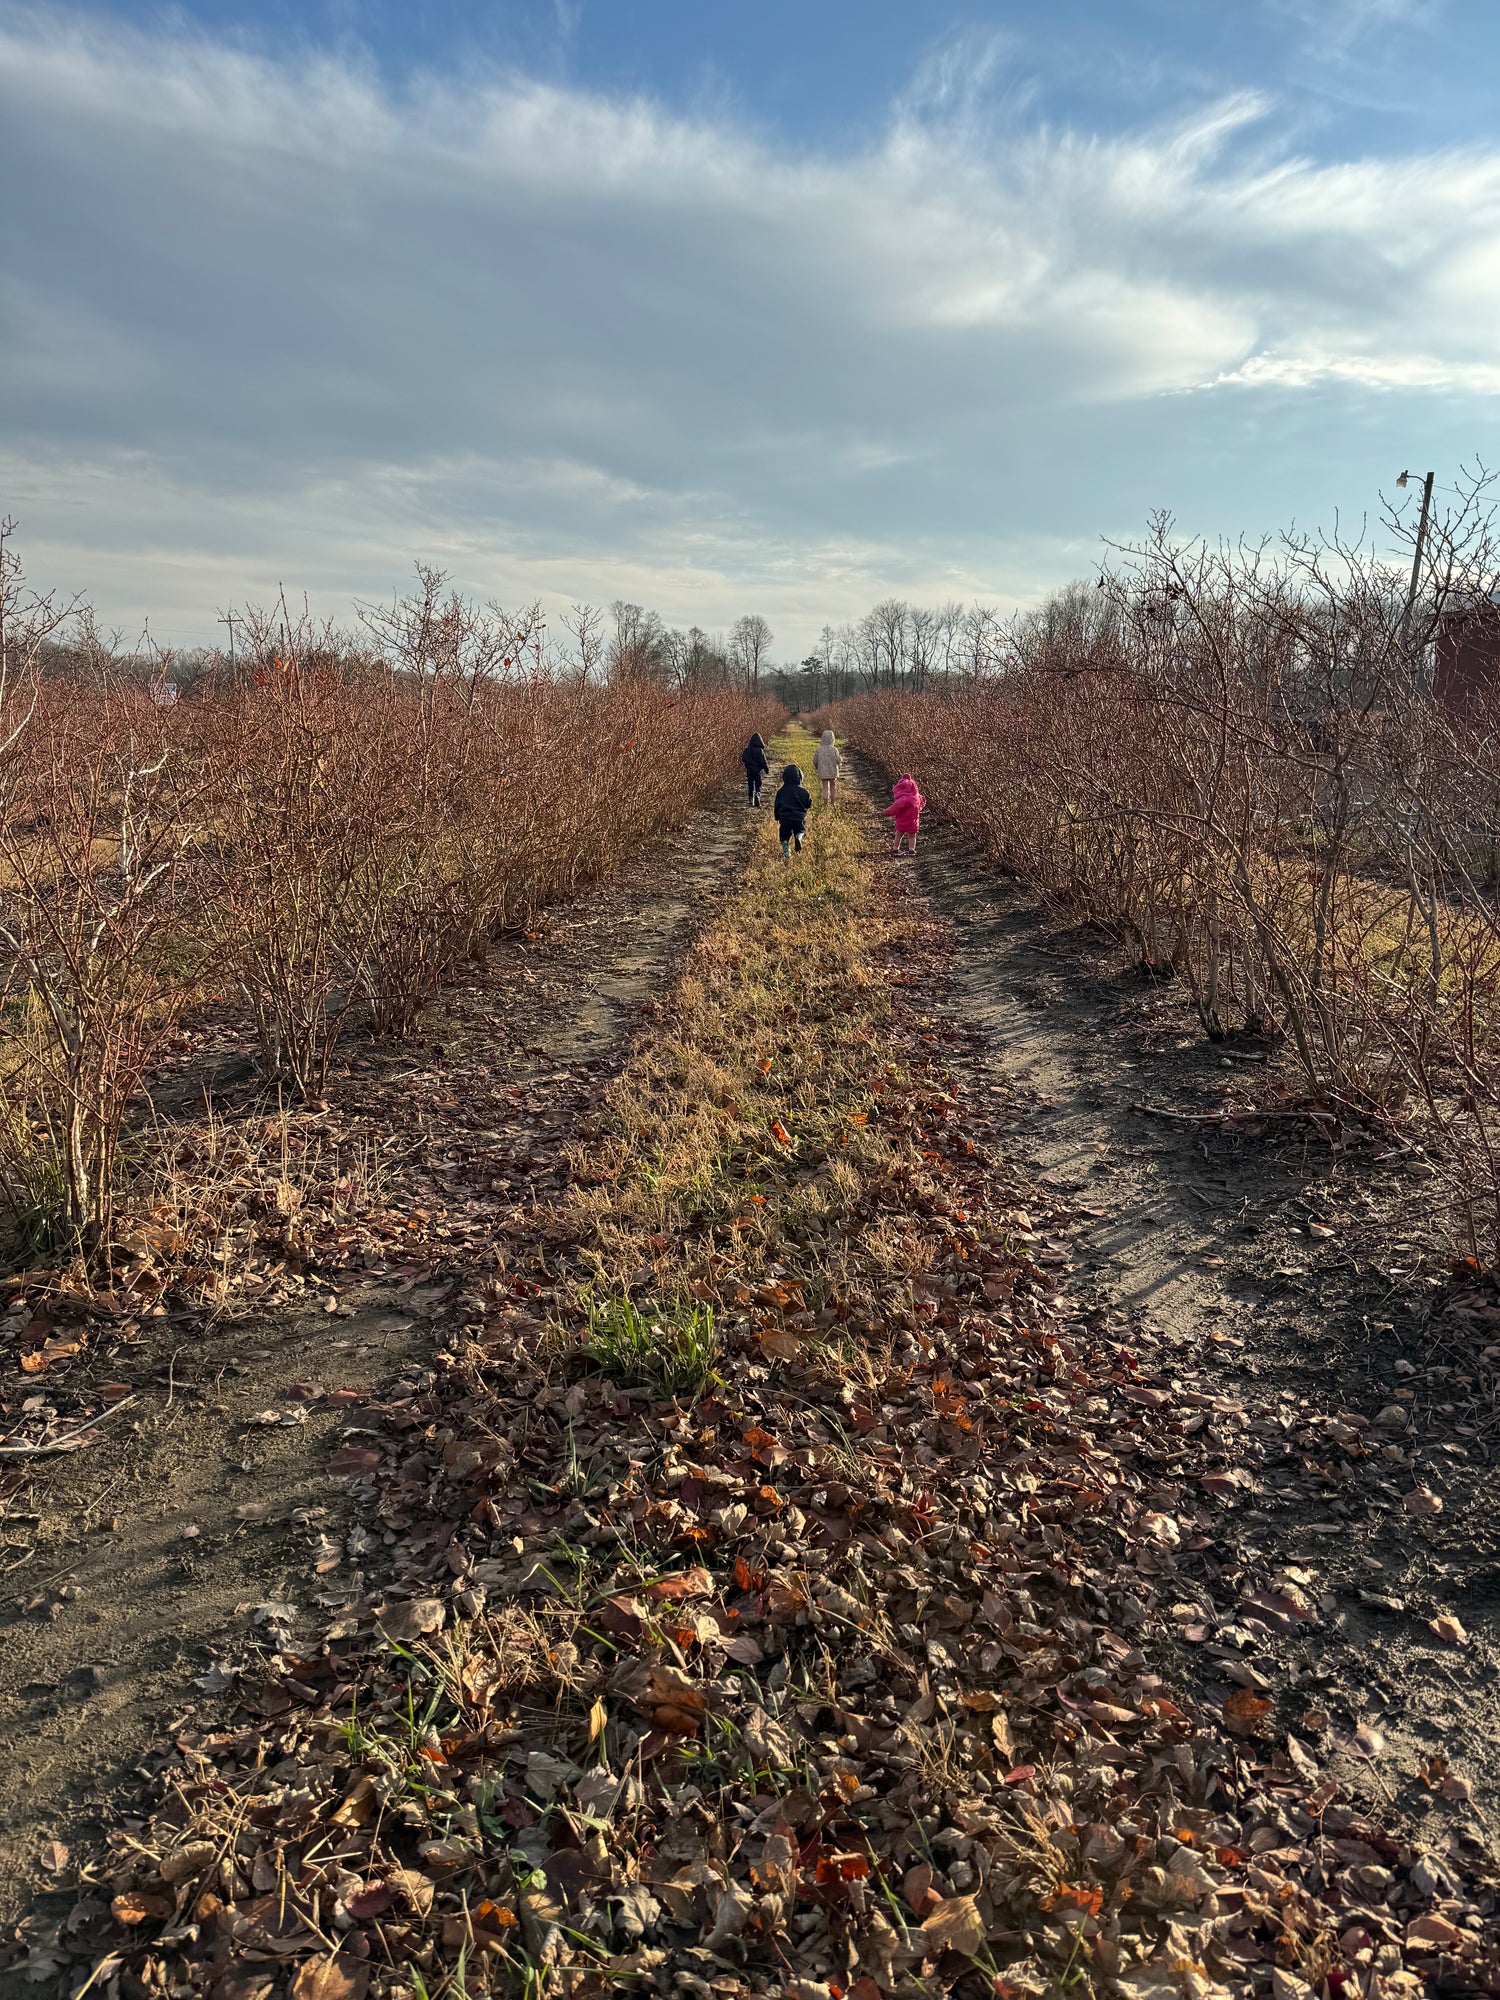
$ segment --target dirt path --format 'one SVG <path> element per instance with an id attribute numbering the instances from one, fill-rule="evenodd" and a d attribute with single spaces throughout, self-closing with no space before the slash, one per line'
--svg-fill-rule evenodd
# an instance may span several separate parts
<path id="1" fill-rule="evenodd" d="M 320 1596 L 341 1601 L 382 1551 L 367 1535 L 346 1536 L 342 1490 L 327 1470 L 332 1432 L 358 1437 L 360 1410 L 391 1377 L 430 1381 L 428 1324 L 449 1289 L 440 1269 L 385 1261 L 351 1277 L 307 1282 L 315 1306 L 254 1316 L 146 1321 L 146 1337 L 41 1377 L 0 1375 L 0 1402 L 19 1415 L 37 1395 L 62 1411 L 112 1376 L 104 1397 L 131 1395 L 101 1426 L 93 1448 L 13 1476 L 0 1507 L 0 1861 L 10 1909 L 36 1884 L 42 1849 L 114 1822 L 152 1745 L 157 1765 L 196 1704 L 226 1688 L 251 1642 L 292 1645 Z M 504 1106 L 507 1161 L 465 1205 L 467 1229 L 498 1228 L 557 1179 L 547 1135 L 565 1113 L 572 1082 L 611 1066 L 640 1007 L 661 990 L 701 915 L 739 864 L 747 828 L 743 812 L 728 797 L 647 858 L 634 883 L 599 889 L 555 916 L 542 935 L 501 941 L 481 974 L 445 993 L 416 1040 L 391 1049 L 353 1043 L 329 1104 L 411 1139 L 389 1198 L 436 1217 L 451 1188 L 447 1157 L 456 1131 Z"/>
<path id="2" fill-rule="evenodd" d="M 1472 1321 L 1457 1335 L 1430 1322 L 1440 1278 L 1424 1270 L 1420 1249 L 1430 1205 L 1421 1165 L 1363 1148 L 1343 1157 L 1308 1141 L 1227 1135 L 1139 1109 L 1212 1110 L 1268 1058 L 1253 1045 L 1215 1049 L 1201 1039 L 1179 993 L 1144 981 L 1106 940 L 1051 930 L 1032 897 L 1000 880 L 960 840 L 924 827 L 917 879 L 959 932 L 953 994 L 959 1017 L 986 1034 L 995 1089 L 1013 1100 L 1009 1147 L 1058 1199 L 1051 1223 L 1072 1235 L 1070 1285 L 1114 1329 L 1128 1330 L 1153 1379 L 1197 1397 L 1228 1397 L 1240 1410 L 1253 1482 L 1225 1510 L 1209 1545 L 1182 1558 L 1186 1620 L 1218 1608 L 1162 1665 L 1212 1703 L 1239 1685 L 1270 1691 L 1284 1721 L 1337 1769 L 1334 1741 L 1364 1727 L 1374 1773 L 1408 1821 L 1438 1832 L 1433 1793 L 1445 1760 L 1473 1786 L 1471 1834 L 1494 1836 L 1500 1785 L 1500 1514 L 1493 1475 L 1493 1324 Z M 1225 1614 L 1252 1587 L 1290 1575 L 1322 1603 L 1317 1630 L 1278 1646 Z M 1425 1490 L 1444 1503 L 1439 1517 L 1411 1513 L 1405 1496 Z M 1430 1625 L 1456 1616 L 1469 1637 L 1449 1644 Z"/>

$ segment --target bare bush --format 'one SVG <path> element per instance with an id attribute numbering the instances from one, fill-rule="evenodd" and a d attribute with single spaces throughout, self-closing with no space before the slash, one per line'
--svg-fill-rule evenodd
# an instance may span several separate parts
<path id="1" fill-rule="evenodd" d="M 943 696 L 898 690 L 859 697 L 832 710 L 852 739 L 895 768 L 916 768 L 935 806 L 981 839 L 999 862 L 1074 916 L 1110 926 L 1132 941 L 1143 963 L 1186 984 L 1206 1034 L 1250 1033 L 1284 1042 L 1308 1103 L 1371 1117 L 1421 1116 L 1422 1141 L 1441 1162 L 1467 1230 L 1486 1234 L 1486 1255 L 1500 1263 L 1500 1207 L 1493 1114 L 1500 1088 L 1500 917 L 1495 862 L 1500 850 L 1500 720 L 1493 697 L 1456 709 L 1433 696 L 1431 652 L 1453 614 L 1494 598 L 1500 558 L 1481 472 L 1431 530 L 1412 595 L 1405 562 L 1383 559 L 1365 537 L 1291 535 L 1252 547 L 1183 542 L 1162 517 L 1139 546 L 1122 550 L 1090 591 L 1073 590 L 1042 613 L 1012 622 L 993 666 Z"/>
<path id="2" fill-rule="evenodd" d="M 175 891 L 191 818 L 192 784 L 163 727 L 161 714 L 133 684 L 103 679 L 93 699 L 37 673 L 40 645 L 63 616 L 53 603 L 26 598 L 20 571 L 0 538 L 0 651 L 0 943 L 4 952 L 0 1013 L 5 1099 L 0 1114 L 0 1192 L 23 1250 L 68 1248 L 88 1253 L 106 1240 L 113 1215 L 120 1136 L 127 1106 L 192 989 L 196 954 Z"/>
<path id="3" fill-rule="evenodd" d="M 244 1008 L 267 1087 L 318 1100 L 338 1033 L 357 1016 L 378 1033 L 406 1034 L 443 981 L 496 936 L 621 865 L 639 843 L 676 822 L 729 771 L 752 728 L 771 729 L 777 712 L 739 692 L 677 694 L 650 677 L 594 684 L 586 674 L 598 627 L 579 613 L 585 672 L 552 673 L 541 614 L 471 606 L 425 569 L 412 596 L 366 614 L 358 642 L 281 604 L 236 618 L 242 646 L 233 672 L 203 677 L 189 701 L 155 700 L 170 660 L 123 653 L 85 617 L 60 644 L 72 608 L 28 593 L 6 529 L 0 532 L 0 1045 L 4 1051 L 0 1191 L 23 1251 L 65 1245 L 89 1256 L 108 1243 L 120 1179 L 120 1147 L 158 1048 L 209 985 Z"/>

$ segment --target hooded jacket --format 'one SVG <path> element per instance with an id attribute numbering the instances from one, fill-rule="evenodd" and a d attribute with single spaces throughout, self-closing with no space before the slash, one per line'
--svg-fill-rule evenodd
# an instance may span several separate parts
<path id="1" fill-rule="evenodd" d="M 773 812 L 783 835 L 805 831 L 806 816 L 811 807 L 812 802 L 809 792 L 802 786 L 802 771 L 794 764 L 788 764 L 784 770 L 782 780 L 773 801 Z"/>
<path id="2" fill-rule="evenodd" d="M 915 781 L 910 774 L 902 774 L 893 788 L 893 803 L 884 810 L 883 816 L 893 817 L 897 835 L 913 835 L 918 831 L 921 813 L 926 803 L 925 797 L 919 792 Z"/>
<path id="3" fill-rule="evenodd" d="M 827 781 L 836 779 L 841 768 L 841 755 L 836 746 L 834 732 L 828 728 L 823 733 L 814 757 L 814 768 L 820 780 Z"/>
<path id="4" fill-rule="evenodd" d="M 753 734 L 748 745 L 742 752 L 742 763 L 750 776 L 763 776 L 769 771 L 769 762 L 761 735 L 757 732 Z"/>

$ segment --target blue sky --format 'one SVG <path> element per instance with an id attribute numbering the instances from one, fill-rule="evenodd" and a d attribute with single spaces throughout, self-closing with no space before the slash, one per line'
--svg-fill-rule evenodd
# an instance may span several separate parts
<path id="1" fill-rule="evenodd" d="M 1221 535 L 1362 515 L 1401 468 L 1500 457 L 1500 138 L 1493 133 L 1500 13 L 1490 0 L 1023 0 L 947 9 L 940 0 L 406 0 L 74 8 L 0 3 L 0 242 L 0 509 L 20 517 L 22 550 L 37 581 L 90 594 L 106 621 L 187 644 L 213 637 L 216 611 L 289 587 L 332 615 L 399 586 L 419 557 L 502 601 L 633 598 L 710 629 L 761 609 L 789 657 L 882 594 L 1030 602 L 1167 506 L 1188 529 Z"/>

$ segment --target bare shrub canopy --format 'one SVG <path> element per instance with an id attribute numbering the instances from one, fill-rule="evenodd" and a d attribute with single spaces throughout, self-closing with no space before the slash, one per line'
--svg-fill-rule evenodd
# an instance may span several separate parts
<path id="1" fill-rule="evenodd" d="M 0 1025 L 0 1190 L 23 1250 L 68 1243 L 87 1251 L 108 1239 L 118 1184 L 120 1138 L 155 1055 L 187 1009 L 221 998 L 244 1009 L 266 1083 L 309 1098 L 322 1093 L 337 1033 L 352 1018 L 380 1033 L 405 1034 L 445 979 L 499 934 L 617 868 L 640 842 L 675 822 L 728 771 L 752 729 L 772 730 L 779 711 L 730 685 L 705 692 L 638 672 L 589 673 L 593 626 L 583 620 L 582 662 L 560 662 L 544 648 L 541 615 L 478 610 L 447 590 L 441 574 L 422 570 L 416 595 L 365 615 L 359 641 L 280 607 L 239 618 L 234 666 L 200 676 L 190 700 L 161 699 L 171 660 L 126 659 L 86 621 L 64 654 L 58 643 L 72 609 L 28 594 L 6 532 L 0 613 L 0 942 L 5 986 Z"/>
<path id="2" fill-rule="evenodd" d="M 986 667 L 938 692 L 899 687 L 858 695 L 835 710 L 840 728 L 893 769 L 914 768 L 937 809 L 980 838 L 999 862 L 1077 919 L 1106 925 L 1129 938 L 1145 964 L 1183 980 L 1209 1037 L 1240 1033 L 1285 1040 L 1308 1100 L 1383 1118 L 1415 1118 L 1447 1169 L 1469 1241 L 1500 1257 L 1500 1192 L 1491 1158 L 1500 1046 L 1500 694 L 1481 680 L 1460 704 L 1434 696 L 1433 663 L 1451 619 L 1495 601 L 1500 561 L 1481 475 L 1432 531 L 1416 581 L 1361 541 L 1297 535 L 1254 547 L 1181 542 L 1164 517 L 1097 580 L 1009 626 Z"/>

